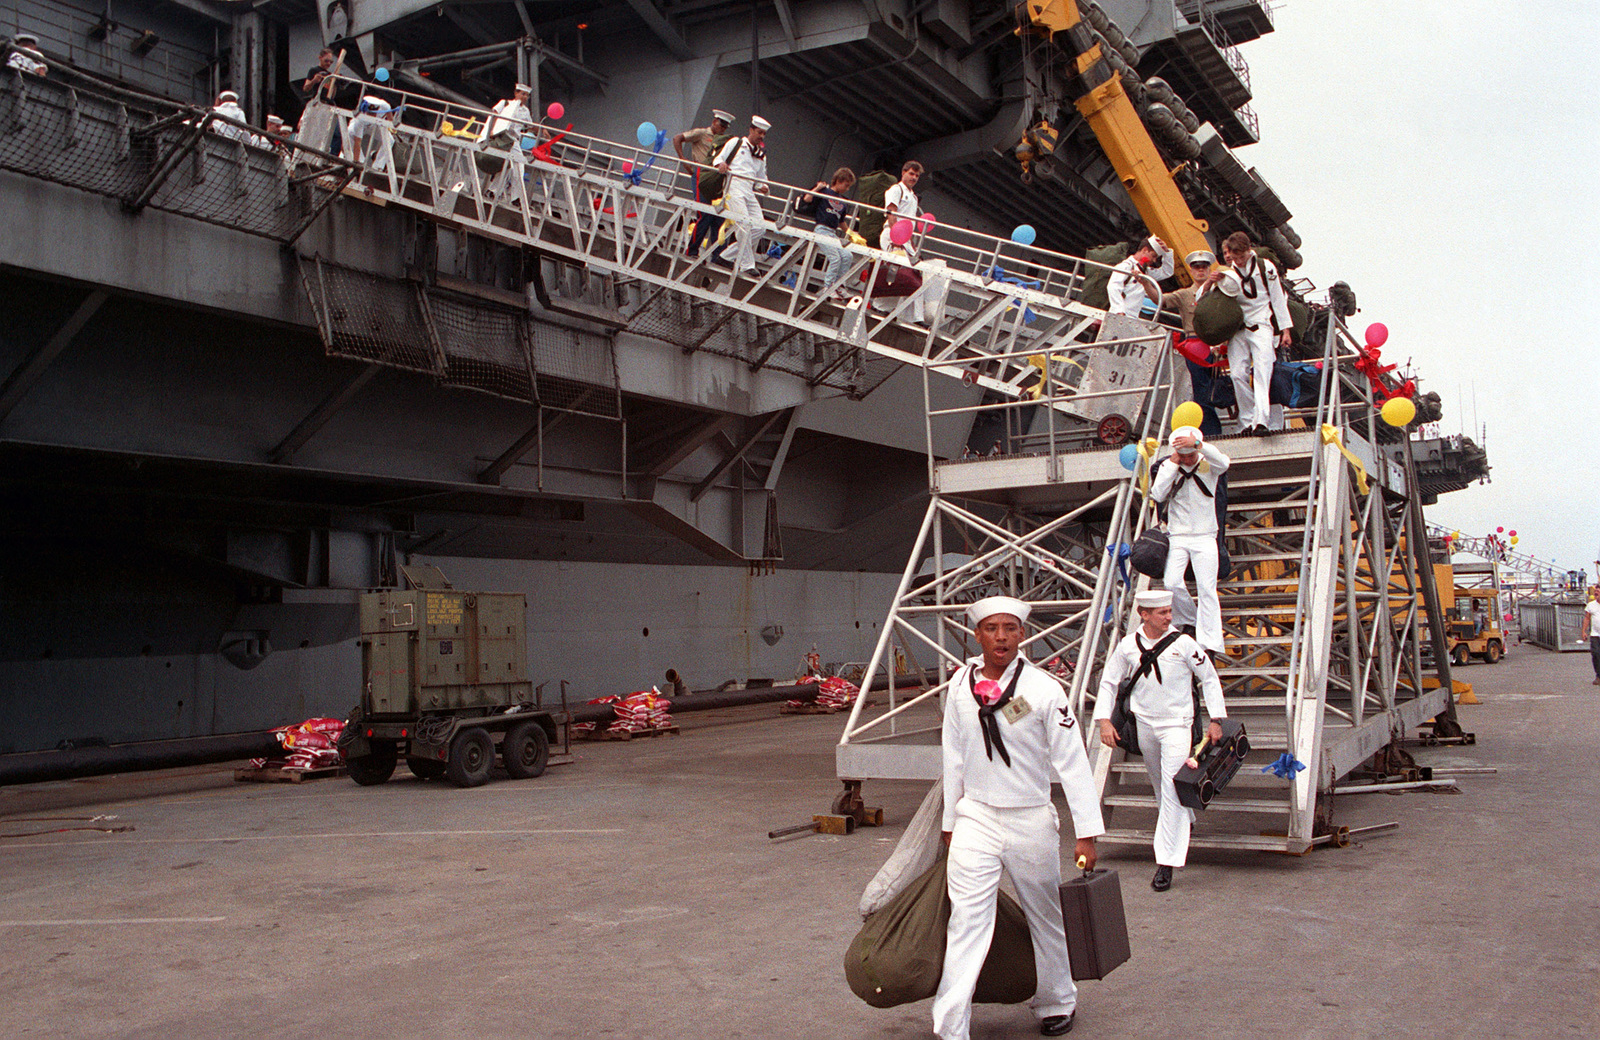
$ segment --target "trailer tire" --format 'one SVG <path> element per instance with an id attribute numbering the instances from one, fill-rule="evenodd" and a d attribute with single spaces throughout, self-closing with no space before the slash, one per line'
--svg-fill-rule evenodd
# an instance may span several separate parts
<path id="1" fill-rule="evenodd" d="M 1467 665 L 1471 656 L 1469 648 L 1464 642 L 1456 646 L 1452 653 L 1452 657 L 1454 664 L 1461 666 Z"/>
<path id="2" fill-rule="evenodd" d="M 501 756 L 508 774 L 515 779 L 536 778 L 544 772 L 548 761 L 548 736 L 537 722 L 529 721 L 517 725 L 508 731 L 501 745 Z"/>
<path id="3" fill-rule="evenodd" d="M 446 773 L 451 782 L 461 787 L 477 787 L 488 781 L 494 762 L 494 746 L 489 734 L 481 728 L 468 728 L 460 731 L 452 742 Z"/>
<path id="4" fill-rule="evenodd" d="M 360 786 L 373 786 L 383 784 L 393 775 L 397 762 L 397 748 L 393 741 L 374 741 L 370 742 L 371 751 L 368 755 L 346 759 L 346 768 L 353 781 Z"/>
<path id="5" fill-rule="evenodd" d="M 1502 645 L 1497 641 L 1492 640 L 1488 643 L 1484 656 L 1484 660 L 1491 665 L 1498 663 L 1502 656 L 1503 652 Z"/>
<path id="6" fill-rule="evenodd" d="M 416 777 L 423 780 L 436 780 L 444 777 L 448 766 L 446 762 L 435 759 L 413 756 L 408 756 L 406 760 L 410 772 Z"/>

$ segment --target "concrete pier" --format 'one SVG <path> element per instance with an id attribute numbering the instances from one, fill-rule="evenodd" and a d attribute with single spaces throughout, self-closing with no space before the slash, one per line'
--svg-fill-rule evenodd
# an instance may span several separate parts
<path id="1" fill-rule="evenodd" d="M 884 1011 L 866 1007 L 844 985 L 841 956 L 859 925 L 856 902 L 926 790 L 924 783 L 868 783 L 867 803 L 885 806 L 887 827 L 769 842 L 766 832 L 826 811 L 838 788 L 832 763 L 841 717 L 783 715 L 769 705 L 682 716 L 680 736 L 578 746 L 578 760 L 538 778 L 464 790 L 400 775 L 377 789 L 338 779 L 291 785 L 236 784 L 225 766 L 0 789 L 0 1034 L 7 1037 L 250 1038 L 789 1038 L 930 1037 L 927 1001 Z M 1198 851 L 1165 896 L 1150 891 L 1148 852 L 1108 853 L 1101 862 L 1120 870 L 1134 957 L 1104 981 L 1083 983 L 1076 1037 L 1592 1037 L 1600 1034 L 1600 895 L 1596 888 L 1600 712 L 1587 657 L 1516 646 L 1502 663 L 1461 668 L 1482 703 L 1460 709 L 1476 746 L 1414 749 L 1419 765 L 1497 768 L 1456 777 L 1460 791 L 1339 796 L 1335 821 L 1353 827 L 1397 821 L 1400 829 L 1298 857 Z M 1037 1036 L 1026 1006 L 979 1006 L 974 1038 Z M 123 834 L 57 828 L 133 826 Z"/>

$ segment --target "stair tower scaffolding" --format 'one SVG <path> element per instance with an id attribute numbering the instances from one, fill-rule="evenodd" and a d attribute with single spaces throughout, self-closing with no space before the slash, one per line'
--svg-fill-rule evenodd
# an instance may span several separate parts
<path id="1" fill-rule="evenodd" d="M 1369 383 L 1353 367 L 1358 344 L 1337 320 L 1325 340 L 1317 406 L 1288 412 L 1290 428 L 1272 436 L 1221 438 L 1219 445 L 1229 456 L 1227 541 L 1234 573 L 1219 583 L 1227 653 L 1218 667 L 1230 716 L 1245 721 L 1253 751 L 1232 784 L 1198 816 L 1192 846 L 1301 853 L 1317 843 L 1345 841 L 1347 832 L 1333 825 L 1329 794 L 1336 782 L 1367 766 L 1389 774 L 1392 749 L 1417 726 L 1457 736 L 1447 659 L 1424 673 L 1418 627 L 1437 612 L 1427 548 L 1420 500 L 1410 492 L 1413 471 L 1374 446 L 1404 435 L 1380 424 Z M 905 697 L 891 685 L 886 708 L 860 693 L 836 749 L 836 769 L 848 792 L 866 778 L 938 779 L 940 711 L 949 676 L 976 647 L 962 611 L 983 595 L 1007 594 L 1033 603 L 1023 646 L 1028 657 L 1059 675 L 1082 722 L 1091 715 L 1106 654 L 1137 621 L 1132 594 L 1150 584 L 1106 548 L 1129 544 L 1155 520 L 1140 473 L 1128 474 L 1115 449 L 1044 450 L 1032 456 L 930 461 L 931 504 L 861 684 L 870 691 L 893 638 L 925 644 L 939 655 L 938 683 Z M 1112 843 L 1148 846 L 1153 838 L 1155 804 L 1143 764 L 1101 744 L 1094 730 L 1084 726 Z M 1143 436 L 1165 434 L 1174 402 L 1165 364 L 1155 380 L 1139 388 L 1138 426 Z M 930 408 L 929 425 L 954 416 Z M 1285 754 L 1286 777 L 1269 770 Z"/>

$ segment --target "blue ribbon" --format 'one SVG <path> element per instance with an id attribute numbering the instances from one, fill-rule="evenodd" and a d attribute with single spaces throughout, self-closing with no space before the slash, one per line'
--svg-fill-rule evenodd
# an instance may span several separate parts
<path id="1" fill-rule="evenodd" d="M 640 186 L 643 173 L 651 167 L 659 156 L 666 141 L 667 135 L 665 130 L 658 130 L 652 154 L 648 161 L 642 166 L 636 165 L 632 171 L 623 175 L 623 179 L 634 187 Z"/>
<path id="2" fill-rule="evenodd" d="M 1042 288 L 1042 282 L 1026 280 L 1013 276 L 1008 276 L 1002 266 L 995 264 L 989 269 L 987 276 L 989 280 L 1015 285 L 1022 288 L 1037 290 Z M 1023 319 L 1025 324 L 1030 324 L 1038 317 L 1029 307 L 1023 306 Z"/>
<path id="3" fill-rule="evenodd" d="M 1116 543 L 1107 547 L 1107 552 L 1112 554 L 1118 571 L 1120 583 L 1124 587 L 1132 586 L 1128 570 L 1128 561 L 1131 555 L 1131 545 L 1127 543 Z M 1109 623 L 1113 615 L 1113 605 L 1108 603 L 1105 609 L 1103 623 Z"/>
<path id="4" fill-rule="evenodd" d="M 1261 768 L 1262 773 L 1272 773 L 1283 779 L 1293 779 L 1298 772 L 1307 768 L 1305 764 L 1296 759 L 1290 752 L 1284 752 L 1272 763 Z"/>

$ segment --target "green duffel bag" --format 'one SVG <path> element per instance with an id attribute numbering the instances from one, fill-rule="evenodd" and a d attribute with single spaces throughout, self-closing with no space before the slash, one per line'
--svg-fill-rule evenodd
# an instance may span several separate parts
<path id="1" fill-rule="evenodd" d="M 1216 288 L 1200 297 L 1196 304 L 1193 323 L 1196 336 L 1208 345 L 1215 347 L 1226 344 L 1245 325 L 1242 309 L 1237 299 Z"/>
<path id="2" fill-rule="evenodd" d="M 876 170 L 860 178 L 856 186 L 855 198 L 860 205 L 853 210 L 857 216 L 856 230 L 866 241 L 869 246 L 877 249 L 886 217 L 884 208 L 886 191 L 899 181 L 899 177 L 882 170 Z"/>
<path id="3" fill-rule="evenodd" d="M 1086 253 L 1086 259 L 1107 266 L 1087 268 L 1080 294 L 1080 301 L 1088 306 L 1104 310 L 1109 309 L 1108 285 L 1111 272 L 1109 268 L 1127 258 L 1130 254 L 1127 242 L 1093 247 Z"/>
<path id="4" fill-rule="evenodd" d="M 845 976 L 852 991 L 871 1006 L 886 1008 L 935 996 L 942 973 L 951 905 L 947 891 L 946 855 L 941 855 L 938 861 L 868 919 L 847 950 L 844 959 Z M 1033 998 L 1038 986 L 1032 943 L 1024 913 L 1012 897 L 1002 891 L 997 894 L 998 902 L 994 935 L 975 989 L 974 1003 L 1023 1003 Z"/>

